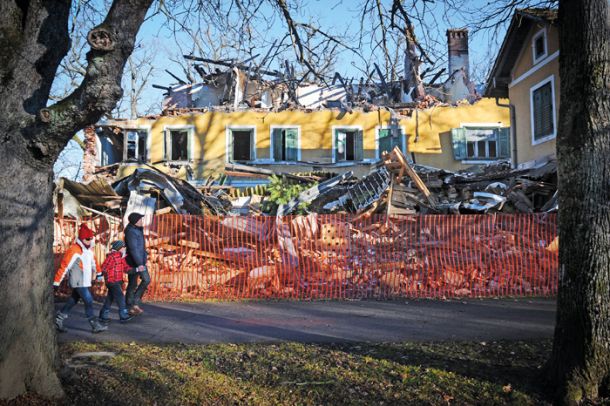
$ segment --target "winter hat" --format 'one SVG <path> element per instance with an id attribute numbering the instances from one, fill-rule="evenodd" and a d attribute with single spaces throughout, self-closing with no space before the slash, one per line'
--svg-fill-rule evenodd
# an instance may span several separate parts
<path id="1" fill-rule="evenodd" d="M 140 219 L 144 217 L 143 215 L 139 213 L 133 212 L 128 216 L 128 220 L 130 224 L 135 225 L 138 221 Z"/>
<path id="2" fill-rule="evenodd" d="M 115 240 L 111 245 L 111 249 L 115 251 L 119 251 L 121 248 L 125 247 L 125 243 L 124 242 L 120 240 Z"/>
<path id="3" fill-rule="evenodd" d="M 80 227 L 78 234 L 78 237 L 81 241 L 87 239 L 92 238 L 94 237 L 94 233 L 84 222 Z"/>

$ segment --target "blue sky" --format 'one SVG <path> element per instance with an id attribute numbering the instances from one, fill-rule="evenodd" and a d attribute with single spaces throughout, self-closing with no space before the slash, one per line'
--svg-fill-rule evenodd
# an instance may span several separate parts
<path id="1" fill-rule="evenodd" d="M 140 113 L 160 111 L 163 91 L 152 88 L 152 84 L 168 86 L 177 82 L 164 70 L 168 70 L 185 79 L 181 66 L 170 59 L 182 60 L 180 46 L 187 54 L 193 41 L 188 35 L 178 33 L 175 39 L 169 30 L 163 26 L 164 16 L 158 15 L 146 20 L 137 36 L 140 47 L 133 53 L 136 57 L 148 59 L 153 67 L 153 71 L 143 92 Z M 459 11 L 447 9 L 444 2 L 424 2 L 425 8 L 423 24 L 413 21 L 418 39 L 428 49 L 437 69 L 446 66 L 446 42 L 445 31 L 449 28 L 470 28 L 468 22 L 474 14 L 488 7 L 493 7 L 493 3 L 482 0 L 464 0 L 464 6 Z M 351 0 L 305 0 L 301 8 L 293 10 L 293 19 L 302 22 L 313 22 L 322 29 L 330 34 L 345 33 L 349 36 L 355 36 L 359 29 L 361 15 L 361 1 Z M 490 31 L 471 33 L 469 40 L 471 76 L 479 81 L 484 78 L 498 48 L 498 42 L 502 40 L 508 21 L 503 21 L 497 36 L 493 39 Z M 262 29 L 257 25 L 253 26 L 253 36 L 264 39 L 262 47 L 255 52 L 263 56 L 274 39 L 283 37 L 287 31 L 284 21 L 269 5 L 263 5 L 259 12 L 271 16 L 273 23 L 269 29 Z M 347 50 L 340 48 L 334 69 L 346 77 L 360 78 L 364 74 L 353 65 L 364 68 L 363 61 Z M 295 60 L 294 53 L 274 60 L 268 67 L 276 70 L 284 59 Z M 78 149 L 72 148 L 64 158 L 68 161 L 80 161 Z M 73 169 L 62 172 L 63 176 L 72 177 L 77 172 Z M 216 41 L 222 41 L 223 32 L 216 33 Z M 381 0 L 388 8 L 391 4 L 391 0 Z M 407 8 L 407 13 L 415 15 L 417 11 Z M 369 48 L 365 45 L 361 51 L 368 54 Z M 381 59 L 378 53 L 374 58 L 378 63 Z M 354 42 L 346 41 L 349 46 L 354 46 Z M 198 55 L 206 58 L 211 55 Z M 103 0 L 98 4 L 102 8 Z"/>

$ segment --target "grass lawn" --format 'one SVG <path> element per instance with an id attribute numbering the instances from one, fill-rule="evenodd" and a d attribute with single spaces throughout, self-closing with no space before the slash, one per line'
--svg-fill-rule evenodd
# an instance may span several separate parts
<path id="1" fill-rule="evenodd" d="M 108 405 L 357 405 L 447 405 L 546 404 L 539 384 L 542 367 L 550 353 L 551 340 L 536 341 L 458 342 L 373 344 L 369 343 L 307 345 L 295 343 L 268 344 L 176 345 L 144 345 L 111 343 L 95 344 L 79 342 L 61 345 L 60 349 L 63 362 L 62 377 L 67 396 L 65 404 Z M 21 398 L 23 404 L 46 404 L 37 398 Z"/>

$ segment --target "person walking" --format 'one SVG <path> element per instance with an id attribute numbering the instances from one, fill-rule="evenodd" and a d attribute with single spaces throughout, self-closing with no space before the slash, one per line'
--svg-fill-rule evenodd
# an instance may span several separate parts
<path id="1" fill-rule="evenodd" d="M 108 328 L 102 325 L 94 315 L 93 304 L 93 299 L 90 290 L 92 278 L 95 274 L 100 281 L 102 277 L 101 272 L 93 253 L 94 235 L 93 231 L 83 223 L 80 228 L 78 233 L 78 237 L 65 253 L 62 259 L 59 267 L 54 276 L 54 286 L 58 287 L 65 276 L 68 274 L 69 282 L 72 292 L 71 296 L 60 311 L 56 313 L 55 324 L 57 330 L 61 332 L 67 331 L 63 324 L 72 308 L 82 299 L 85 306 L 85 313 L 91 326 L 93 333 L 98 333 L 106 330 Z"/>
<path id="2" fill-rule="evenodd" d="M 123 284 L 123 274 L 131 270 L 131 268 L 126 261 L 126 249 L 124 241 L 118 240 L 111 243 L 111 252 L 107 255 L 102 267 L 102 273 L 106 282 L 107 294 L 102 308 L 99 314 L 99 320 L 105 324 L 110 322 L 110 310 L 114 300 L 117 304 L 119 309 L 119 318 L 120 322 L 124 322 L 129 321 L 132 317 L 128 313 L 122 288 Z"/>
<path id="3" fill-rule="evenodd" d="M 144 313 L 140 306 L 142 297 L 150 283 L 150 277 L 146 267 L 147 259 L 143 229 L 143 214 L 133 212 L 128 217 L 128 224 L 124 231 L 126 245 L 127 247 L 127 254 L 126 258 L 127 262 L 133 269 L 128 272 L 128 284 L 126 292 L 126 303 L 129 310 L 129 314 L 135 316 Z M 138 279 L 142 281 L 138 284 Z"/>

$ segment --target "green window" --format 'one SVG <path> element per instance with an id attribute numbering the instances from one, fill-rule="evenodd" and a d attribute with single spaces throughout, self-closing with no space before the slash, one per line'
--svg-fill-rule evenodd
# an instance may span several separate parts
<path id="1" fill-rule="evenodd" d="M 510 158 L 510 128 L 486 128 L 467 127 L 452 129 L 452 142 L 454 157 L 457 160 L 493 160 Z"/>
<path id="2" fill-rule="evenodd" d="M 397 145 L 401 151 L 405 152 L 404 141 L 402 131 L 399 127 L 398 129 L 380 129 L 378 135 L 378 158 L 380 158 L 384 152 L 389 152 L 393 150 Z"/>
<path id="3" fill-rule="evenodd" d="M 272 130 L 273 155 L 273 159 L 278 162 L 285 161 L 298 161 L 298 128 L 276 128 Z"/>
<path id="4" fill-rule="evenodd" d="M 551 82 L 550 81 L 532 92 L 533 116 L 533 128 L 534 132 L 533 139 L 537 140 L 554 134 L 553 105 L 553 95 Z"/>

